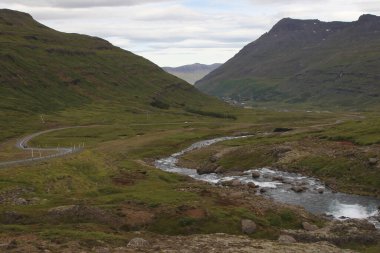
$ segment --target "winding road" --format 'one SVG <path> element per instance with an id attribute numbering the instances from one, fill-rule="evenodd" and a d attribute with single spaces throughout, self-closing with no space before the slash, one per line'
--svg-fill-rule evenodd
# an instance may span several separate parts
<path id="1" fill-rule="evenodd" d="M 32 162 L 39 161 L 60 157 L 79 152 L 84 149 L 80 147 L 75 148 L 71 147 L 43 148 L 29 147 L 27 143 L 34 138 L 47 133 L 63 130 L 69 129 L 80 128 L 97 127 L 101 125 L 91 125 L 89 126 L 78 126 L 64 127 L 46 130 L 35 133 L 22 138 L 16 143 L 16 147 L 22 150 L 34 152 L 35 151 L 39 153 L 42 151 L 47 152 L 55 152 L 52 154 L 39 156 L 25 159 L 21 159 L 12 161 L 0 162 L 0 167 L 5 167 L 14 165 L 18 165 Z M 167 122 L 165 123 L 150 123 L 130 124 L 130 126 L 160 125 L 170 125 L 195 124 L 205 124 L 209 122 Z M 322 127 L 336 125 L 340 124 L 346 121 L 344 118 L 343 120 L 339 120 L 333 123 L 325 124 L 321 124 L 304 127 L 293 128 L 299 131 L 306 130 L 312 128 Z M 227 123 L 230 124 L 239 124 L 237 123 Z M 257 125 L 266 125 L 264 124 L 254 124 Z M 294 130 L 290 132 L 294 134 Z"/>
<path id="2" fill-rule="evenodd" d="M 40 135 L 52 132 L 57 131 L 76 128 L 83 128 L 89 126 L 76 126 L 72 127 L 65 127 L 53 129 L 42 131 L 26 136 L 21 139 L 16 143 L 16 147 L 22 150 L 27 151 L 36 152 L 36 154 L 42 151 L 47 152 L 55 152 L 49 155 L 45 155 L 24 159 L 16 160 L 12 161 L 0 162 L 0 167 L 5 167 L 14 165 L 18 165 L 32 162 L 45 160 L 64 156 L 75 153 L 80 152 L 83 148 L 62 147 L 52 148 L 43 148 L 29 147 L 28 142 Z"/>

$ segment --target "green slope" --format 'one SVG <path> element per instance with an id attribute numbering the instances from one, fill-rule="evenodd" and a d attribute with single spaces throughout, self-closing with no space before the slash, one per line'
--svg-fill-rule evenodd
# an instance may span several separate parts
<path id="1" fill-rule="evenodd" d="M 379 73 L 380 63 L 380 17 L 369 15 L 363 15 L 357 22 L 322 22 L 318 20 L 296 20 L 288 18 L 282 20 L 278 23 L 267 33 L 241 50 L 238 54 L 219 68 L 195 84 L 197 88 L 207 93 L 221 97 L 226 96 L 243 100 L 249 100 L 254 103 L 288 104 L 295 105 L 308 105 L 331 107 L 369 108 L 379 105 L 380 87 L 380 77 Z"/>
<path id="2" fill-rule="evenodd" d="M 19 136 L 27 132 L 64 125 L 99 124 L 109 124 L 114 123 L 121 118 L 133 122 L 148 118 L 147 114 L 159 116 L 163 119 L 172 119 L 182 115 L 196 117 L 200 115 L 190 112 L 221 112 L 227 109 L 227 105 L 216 99 L 203 94 L 186 82 L 167 73 L 151 62 L 130 52 L 121 49 L 102 39 L 83 35 L 58 32 L 37 22 L 29 14 L 3 9 L 0 12 L 0 121 L 1 130 L 0 140 Z M 40 115 L 44 115 L 45 125 L 40 119 Z"/>
<path id="3" fill-rule="evenodd" d="M 221 105 L 218 101 L 202 94 L 185 82 L 168 74 L 150 61 L 114 46 L 108 42 L 99 38 L 75 34 L 69 34 L 56 31 L 40 24 L 27 14 L 10 10 L 2 9 L 0 13 L 0 112 L 41 113 L 49 113 L 96 103 L 133 105 L 143 107 L 147 110 L 156 108 L 160 109 L 198 107 Z"/>

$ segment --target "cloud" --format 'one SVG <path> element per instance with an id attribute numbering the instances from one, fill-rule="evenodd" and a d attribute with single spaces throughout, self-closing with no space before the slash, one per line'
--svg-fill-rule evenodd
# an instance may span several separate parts
<path id="1" fill-rule="evenodd" d="M 146 4 L 149 3 L 155 3 L 173 1 L 171 0 L 79 0 L 81 1 L 75 0 L 32 0 L 34 1 L 26 0 L 4 0 L 1 2 L 8 3 L 17 4 L 25 6 L 30 6 L 37 7 L 35 6 L 45 7 L 68 8 L 66 9 L 75 8 L 82 8 L 103 7 L 127 6 Z"/>
<path id="2" fill-rule="evenodd" d="M 143 56 L 162 66 L 164 65 L 173 66 L 198 62 L 206 63 L 225 62 L 247 44 L 253 41 L 272 27 L 276 22 L 285 17 L 305 19 L 319 19 L 325 21 L 339 20 L 344 21 L 355 21 L 362 13 L 370 13 L 380 15 L 380 5 L 377 0 L 325 0 L 322 5 L 320 1 L 310 0 L 167 0 L 34 0 L 1 0 L 0 7 L 15 9 L 29 13 L 39 21 L 57 30 L 68 32 L 81 33 L 104 38 L 118 46 Z"/>

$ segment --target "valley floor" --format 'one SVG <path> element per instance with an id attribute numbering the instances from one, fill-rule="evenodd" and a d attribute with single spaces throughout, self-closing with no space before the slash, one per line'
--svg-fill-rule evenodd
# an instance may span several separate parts
<path id="1" fill-rule="evenodd" d="M 259 252 L 271 252 L 279 248 L 293 252 L 347 252 L 322 242 L 310 244 L 278 244 L 278 239 L 281 235 L 292 234 L 299 242 L 326 241 L 337 244 L 336 240 L 311 236 L 304 240 L 297 234 L 288 231 L 305 231 L 303 223 L 315 224 L 320 230 L 331 225 L 324 218 L 313 215 L 298 207 L 277 203 L 254 194 L 251 189 L 244 187 L 215 187 L 180 175 L 163 172 L 152 166 L 153 161 L 183 149 L 196 141 L 223 136 L 254 134 L 252 138 L 225 142 L 187 154 L 182 162 L 194 167 L 217 163 L 225 172 L 292 161 L 290 154 L 307 153 L 306 159 L 316 149 L 328 159 L 332 149 L 335 156 L 344 157 L 350 152 L 358 156 L 348 161 L 365 165 L 366 159 L 376 158 L 378 153 L 374 152 L 380 137 L 371 121 L 357 119 L 350 116 L 297 113 L 286 114 L 266 111 L 242 111 L 229 112 L 236 115 L 237 119 L 230 118 L 226 119 L 188 113 L 170 112 L 151 114 L 148 119 L 145 114 L 115 116 L 111 111 L 103 110 L 99 112 L 101 123 L 91 115 L 86 116 L 86 110 L 45 117 L 46 125 L 32 128 L 37 130 L 78 125 L 97 125 L 89 128 L 67 129 L 42 135 L 30 141 L 30 145 L 36 147 L 70 147 L 83 143 L 87 144 L 82 152 L 65 157 L 20 166 L 8 167 L 0 169 L 0 247 L 11 252 L 29 252 L 45 250 L 52 252 L 76 252 L 80 250 L 91 252 L 133 252 L 129 245 L 133 238 L 141 237 L 149 243 L 148 248 L 144 249 L 147 244 L 142 240 L 134 241 L 142 251 L 186 252 L 246 252 L 250 246 Z M 374 252 L 378 249 L 376 236 L 368 241 L 362 240 L 372 234 L 377 234 L 372 227 L 355 224 L 337 236 L 332 228 L 332 238 L 339 238 L 339 247 L 347 247 L 365 252 Z M 366 172 L 374 171 L 371 181 L 364 181 L 366 177 L 357 177 L 349 186 L 359 186 L 364 195 L 372 189 L 378 189 L 376 175 L 377 165 L 372 163 Z M 25 156 L 13 148 L 18 138 L 7 138 L 0 148 L 2 161 Z M 257 227 L 249 236 L 243 236 L 241 222 L 244 218 L 253 221 Z M 347 181 L 340 181 L 338 176 L 326 173 L 323 178 L 334 179 L 339 189 L 349 189 L 343 187 Z M 275 128 L 289 128 L 297 130 L 260 137 L 259 133 L 273 132 Z M 364 232 L 352 238 L 351 228 Z M 21 129 L 9 129 L 10 132 L 22 132 L 24 137 L 28 131 Z M 352 168 L 352 173 L 359 173 L 360 165 Z M 343 173 L 339 171 L 322 169 L 331 173 Z M 338 145 L 336 138 L 345 145 Z"/>

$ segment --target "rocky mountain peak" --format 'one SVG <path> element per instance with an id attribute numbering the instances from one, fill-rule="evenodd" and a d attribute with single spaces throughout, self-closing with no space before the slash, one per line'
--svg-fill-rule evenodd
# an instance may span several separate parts
<path id="1" fill-rule="evenodd" d="M 380 22 L 380 17 L 375 15 L 369 14 L 365 14 L 361 16 L 360 15 L 358 22 L 366 23 L 371 22 Z"/>
<path id="2" fill-rule="evenodd" d="M 287 32 L 303 30 L 307 29 L 310 25 L 316 26 L 318 25 L 322 22 L 316 19 L 314 20 L 303 20 L 287 18 L 285 18 L 281 20 L 272 28 L 271 32 Z"/>
<path id="3" fill-rule="evenodd" d="M 31 26 L 39 24 L 33 19 L 33 18 L 30 14 L 22 12 L 6 9 L 0 9 L 0 24 L 11 26 Z"/>

